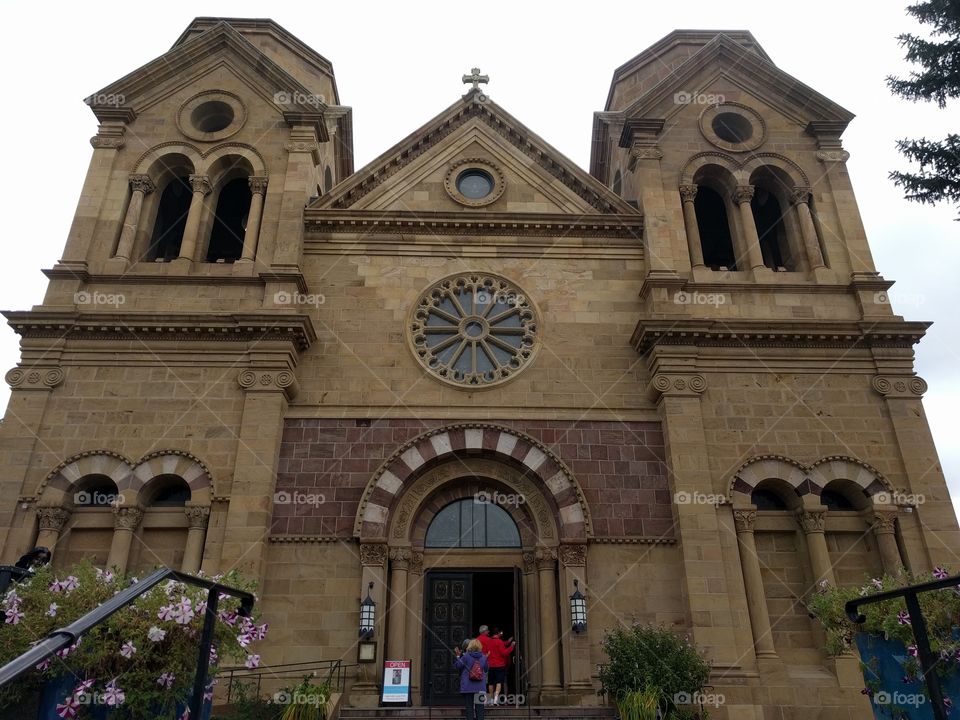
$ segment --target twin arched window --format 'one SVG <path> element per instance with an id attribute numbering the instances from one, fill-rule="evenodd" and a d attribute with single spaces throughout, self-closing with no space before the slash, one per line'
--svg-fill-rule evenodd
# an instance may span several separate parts
<path id="1" fill-rule="evenodd" d="M 428 527 L 425 540 L 425 548 L 513 548 L 521 546 L 520 534 L 516 524 L 508 512 L 498 505 L 479 496 L 456 501 L 447 505 L 436 514 Z"/>

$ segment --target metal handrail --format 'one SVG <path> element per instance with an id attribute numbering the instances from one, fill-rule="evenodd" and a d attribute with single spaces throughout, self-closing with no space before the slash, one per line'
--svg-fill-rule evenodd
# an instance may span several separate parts
<path id="1" fill-rule="evenodd" d="M 61 649 L 75 643 L 77 639 L 162 582 L 171 580 L 209 589 L 198 658 L 198 664 L 190 705 L 190 717 L 199 719 L 206 685 L 210 653 L 220 593 L 240 598 L 241 604 L 239 611 L 240 616 L 249 617 L 256 599 L 251 593 L 167 568 L 160 568 L 145 578 L 131 585 L 64 628 L 53 631 L 44 639 L 34 644 L 32 648 L 0 668 L 0 687 L 12 681 L 52 656 Z"/>
<path id="2" fill-rule="evenodd" d="M 936 661 L 931 651 L 926 622 L 919 603 L 918 594 L 935 590 L 960 587 L 960 575 L 949 578 L 927 582 L 850 600 L 845 605 L 845 612 L 852 623 L 863 624 L 867 618 L 859 611 L 862 606 L 895 599 L 904 598 L 910 619 L 910 623 L 916 642 L 918 657 L 931 702 L 935 720 L 943 720 L 947 718 L 941 684 L 935 669 Z"/>
<path id="3" fill-rule="evenodd" d="M 347 671 L 351 668 L 358 667 L 356 663 L 346 664 L 338 660 L 325 660 L 309 661 L 251 668 L 243 666 L 234 666 L 221 668 L 221 674 L 227 685 L 227 704 L 232 701 L 234 681 L 249 680 L 256 679 L 256 685 L 257 695 L 260 696 L 264 675 L 272 678 L 283 679 L 303 676 L 312 672 L 315 676 L 317 670 L 327 670 L 326 679 L 337 692 L 342 692 L 345 688 Z"/>

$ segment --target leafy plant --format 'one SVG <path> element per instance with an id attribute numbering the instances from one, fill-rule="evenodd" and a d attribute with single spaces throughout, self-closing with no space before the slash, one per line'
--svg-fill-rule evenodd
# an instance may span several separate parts
<path id="1" fill-rule="evenodd" d="M 627 693 L 616 702 L 620 720 L 657 720 L 661 697 L 661 691 L 657 688 L 648 687 L 643 690 L 632 691 Z"/>
<path id="2" fill-rule="evenodd" d="M 656 697 L 677 717 L 676 698 L 697 696 L 702 693 L 710 675 L 710 665 L 699 650 L 689 640 L 662 626 L 636 624 L 630 627 L 618 627 L 607 631 L 601 644 L 609 659 L 609 663 L 600 669 L 601 693 L 610 696 L 617 705 L 629 698 L 633 702 L 648 696 L 644 693 L 656 693 Z"/>
<path id="3" fill-rule="evenodd" d="M 286 702 L 287 706 L 280 717 L 280 720 L 327 720 L 327 703 L 330 699 L 332 688 L 330 682 L 313 683 L 310 676 L 306 676 L 301 683 L 293 688 L 285 689 L 278 694 L 277 701 Z"/>
<path id="4" fill-rule="evenodd" d="M 200 633 L 205 616 L 207 590 L 171 581 L 155 587 L 52 658 L 37 666 L 37 671 L 0 689 L 0 706 L 13 706 L 48 682 L 63 682 L 63 678 L 71 678 L 63 700 L 57 705 L 58 716 L 65 718 L 87 717 L 93 708 L 107 706 L 112 717 L 142 720 L 173 716 L 178 708 L 186 705 L 191 694 L 197 664 Z M 54 630 L 72 622 L 110 598 L 137 578 L 121 578 L 86 561 L 63 573 L 47 566 L 39 568 L 34 576 L 10 588 L 0 606 L 4 621 L 0 626 L 0 664 L 7 663 Z M 210 695 L 221 660 L 229 660 L 253 667 L 259 663 L 259 655 L 250 653 L 250 644 L 265 637 L 268 626 L 238 615 L 239 599 L 221 596 L 210 668 Z M 234 571 L 216 579 L 238 589 L 252 590 L 252 586 Z"/>

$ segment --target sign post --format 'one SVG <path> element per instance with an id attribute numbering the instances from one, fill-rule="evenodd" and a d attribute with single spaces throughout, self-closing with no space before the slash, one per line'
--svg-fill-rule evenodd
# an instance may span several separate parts
<path id="1" fill-rule="evenodd" d="M 390 660 L 384 662 L 384 668 L 381 704 L 410 704 L 410 679 L 412 660 Z"/>

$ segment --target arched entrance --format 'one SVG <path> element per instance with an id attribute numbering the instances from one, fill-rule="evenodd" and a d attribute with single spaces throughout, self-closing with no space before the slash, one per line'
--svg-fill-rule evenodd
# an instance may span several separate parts
<path id="1" fill-rule="evenodd" d="M 511 678 L 512 691 L 525 691 L 530 702 L 565 703 L 575 694 L 591 692 L 588 642 L 561 631 L 570 624 L 568 603 L 558 601 L 575 579 L 586 585 L 586 545 L 591 524 L 583 496 L 564 464 L 533 439 L 500 426 L 478 425 L 450 426 L 432 431 L 403 446 L 378 470 L 365 492 L 357 515 L 356 534 L 361 542 L 363 590 L 373 580 L 377 604 L 388 609 L 379 634 L 387 640 L 378 660 L 413 659 L 413 702 L 441 704 L 451 703 L 452 649 L 464 636 L 475 636 L 478 626 L 494 616 L 520 640 L 518 667 Z M 505 540 L 510 528 L 519 538 L 519 543 Z"/>

